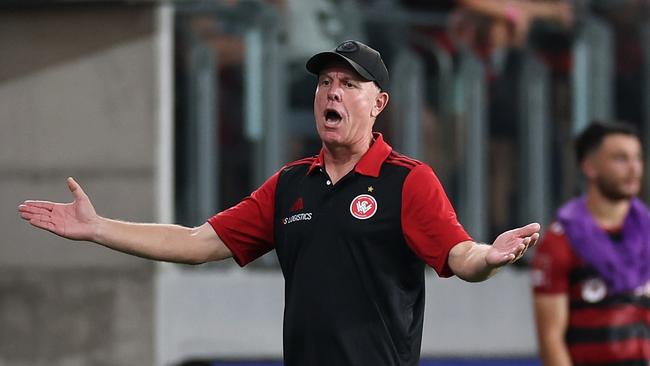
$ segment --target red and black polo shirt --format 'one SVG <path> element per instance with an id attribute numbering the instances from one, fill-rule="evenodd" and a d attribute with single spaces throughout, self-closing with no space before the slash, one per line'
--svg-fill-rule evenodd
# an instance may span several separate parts
<path id="1" fill-rule="evenodd" d="M 427 165 L 394 152 L 379 134 L 375 134 L 375 141 L 352 171 L 333 186 L 324 168 L 323 154 L 288 164 L 270 178 L 258 189 L 237 205 L 207 220 L 232 252 L 237 263 L 242 266 L 271 250 L 276 250 L 285 280 L 284 356 L 285 366 L 324 365 L 418 365 L 422 334 L 424 303 L 424 266 L 430 264 L 443 278 L 453 275 L 447 263 L 448 253 L 455 244 L 471 239 L 457 220 L 455 212 L 435 174 Z"/>
<path id="2" fill-rule="evenodd" d="M 584 261 L 573 249 L 560 223 L 555 222 L 550 225 L 548 230 L 537 247 L 532 265 L 532 281 L 534 293 L 538 295 L 566 294 L 569 300 L 569 317 L 565 336 L 565 340 L 573 365 L 592 365 L 609 366 L 632 365 L 647 366 L 650 362 L 650 282 L 633 292 L 618 294 L 609 294 L 604 280 L 593 267 Z M 615 242 L 620 233 L 609 233 Z"/>

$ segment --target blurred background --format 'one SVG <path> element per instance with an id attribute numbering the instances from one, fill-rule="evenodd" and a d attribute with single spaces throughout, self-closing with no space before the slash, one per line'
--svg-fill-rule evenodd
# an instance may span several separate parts
<path id="1" fill-rule="evenodd" d="M 395 149 L 429 163 L 438 174 L 468 231 L 478 240 L 489 242 L 501 231 L 533 220 L 548 224 L 559 204 L 579 191 L 580 179 L 572 154 L 572 137 L 593 118 L 626 120 L 639 127 L 647 144 L 650 133 L 650 0 L 438 0 L 245 0 L 201 1 L 3 0 L 0 4 L 0 230 L 0 366 L 47 365 L 280 365 L 284 283 L 273 251 L 242 270 L 232 260 L 195 267 L 149 262 L 85 243 L 72 243 L 29 227 L 16 213 L 16 205 L 26 199 L 71 200 L 64 178 L 74 176 L 82 184 L 101 215 L 125 220 L 199 225 L 215 213 L 240 201 L 286 162 L 319 152 L 312 112 L 315 78 L 303 68 L 308 57 L 348 39 L 358 39 L 380 50 L 391 74 L 390 104 L 375 126 Z M 487 282 L 473 285 L 454 279 L 439 280 L 432 270 L 427 271 L 427 302 L 422 349 L 423 365 L 538 365 L 526 257 L 517 267 L 509 268 Z"/>

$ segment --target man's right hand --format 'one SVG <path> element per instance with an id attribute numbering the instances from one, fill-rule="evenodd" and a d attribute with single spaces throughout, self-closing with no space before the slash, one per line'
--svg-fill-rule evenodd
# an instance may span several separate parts
<path id="1" fill-rule="evenodd" d="M 74 201 L 70 203 L 57 203 L 46 201 L 27 200 L 18 206 L 20 216 L 34 226 L 51 232 L 63 237 L 74 240 L 84 240 L 93 241 L 95 237 L 97 225 L 99 218 L 91 202 L 81 187 L 71 176 L 67 181 L 68 186 L 74 197 Z"/>
<path id="2" fill-rule="evenodd" d="M 34 226 L 54 233 L 67 239 L 92 241 L 114 250 L 144 258 L 187 264 L 198 264 L 233 257 L 232 252 L 223 242 L 209 223 L 193 228 L 176 225 L 132 223 L 108 219 L 98 216 L 88 197 L 74 179 L 68 177 L 67 184 L 75 200 L 70 203 L 56 203 L 45 201 L 26 201 L 18 207 L 21 217 Z"/>

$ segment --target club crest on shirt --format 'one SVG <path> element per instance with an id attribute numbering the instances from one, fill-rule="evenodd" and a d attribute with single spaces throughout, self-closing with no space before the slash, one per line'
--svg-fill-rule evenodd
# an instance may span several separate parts
<path id="1" fill-rule="evenodd" d="M 582 292 L 581 294 L 584 301 L 591 303 L 595 303 L 600 301 L 604 299 L 607 294 L 607 286 L 602 280 L 597 278 L 595 278 L 585 281 L 582 287 Z"/>
<path id="2" fill-rule="evenodd" d="M 366 194 L 361 194 L 354 198 L 351 203 L 350 208 L 350 212 L 352 216 L 358 219 L 363 220 L 371 218 L 377 211 L 377 202 L 373 196 Z"/>

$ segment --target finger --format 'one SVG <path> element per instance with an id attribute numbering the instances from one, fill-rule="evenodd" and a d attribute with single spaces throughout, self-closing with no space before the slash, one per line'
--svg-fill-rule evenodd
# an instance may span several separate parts
<path id="1" fill-rule="evenodd" d="M 67 180 L 68 187 L 75 199 L 81 199 L 85 197 L 86 197 L 85 193 L 81 187 L 72 177 L 68 177 Z"/>
<path id="2" fill-rule="evenodd" d="M 516 251 L 514 252 L 516 257 L 520 257 L 525 252 L 527 247 L 527 243 L 525 239 L 521 244 L 518 245 Z"/>
<path id="3" fill-rule="evenodd" d="M 534 245 L 536 241 L 533 236 L 537 237 L 540 235 L 538 234 L 534 234 L 529 237 L 524 238 L 523 237 L 522 242 L 524 246 L 523 248 L 518 255 L 518 257 L 519 257 L 523 256 L 528 249 Z"/>
<path id="4" fill-rule="evenodd" d="M 529 248 L 534 247 L 537 243 L 540 237 L 540 234 L 538 233 L 534 233 L 536 234 L 531 235 L 530 240 L 531 238 L 531 243 L 529 244 Z"/>
<path id="5" fill-rule="evenodd" d="M 55 226 L 52 222 L 40 220 L 38 219 L 33 219 L 29 221 L 32 226 L 33 226 L 53 232 L 55 231 Z"/>
<path id="6" fill-rule="evenodd" d="M 536 242 L 539 235 L 537 232 L 529 237 L 524 239 L 523 242 L 525 246 L 517 255 L 515 261 L 516 261 L 523 257 L 528 249 L 535 245 Z"/>
<path id="7" fill-rule="evenodd" d="M 523 257 L 526 252 L 526 249 L 523 249 L 523 250 L 519 252 L 516 256 L 515 261 L 518 260 Z"/>
<path id="8" fill-rule="evenodd" d="M 509 254 L 505 256 L 500 264 L 503 265 L 510 263 L 511 263 L 517 259 L 516 255 L 512 253 Z"/>
<path id="9" fill-rule="evenodd" d="M 20 217 L 24 219 L 29 221 L 29 220 L 33 219 L 36 215 L 33 214 L 28 212 L 21 212 L 20 215 Z"/>
<path id="10" fill-rule="evenodd" d="M 525 226 L 511 230 L 511 231 L 515 236 L 520 237 L 527 237 L 539 232 L 541 228 L 541 225 L 537 223 L 532 223 Z"/>
<path id="11" fill-rule="evenodd" d="M 525 253 L 527 247 L 526 242 L 527 241 L 523 240 L 522 241 L 510 250 L 508 254 L 512 256 L 511 261 L 517 260 L 519 258 Z"/>
<path id="12" fill-rule="evenodd" d="M 506 265 L 510 263 L 516 258 L 514 254 L 512 253 L 507 253 L 509 254 L 504 254 L 497 258 L 496 259 L 494 263 L 491 264 L 498 267 Z"/>
<path id="13" fill-rule="evenodd" d="M 42 215 L 34 215 L 32 219 L 30 220 L 32 220 L 49 223 L 54 223 L 51 217 Z"/>
<path id="14" fill-rule="evenodd" d="M 36 220 L 52 222 L 52 218 L 48 215 L 38 214 L 23 212 L 20 217 L 26 220 Z"/>
<path id="15" fill-rule="evenodd" d="M 35 206 L 21 205 L 18 208 L 20 213 L 44 214 L 42 215 L 48 214 L 48 216 L 51 212 L 51 211 L 47 209 Z"/>
<path id="16" fill-rule="evenodd" d="M 53 202 L 47 201 L 27 200 L 28 201 L 24 201 L 24 203 L 20 206 L 26 206 L 37 207 L 45 209 L 51 211 L 53 208 L 55 204 Z"/>

